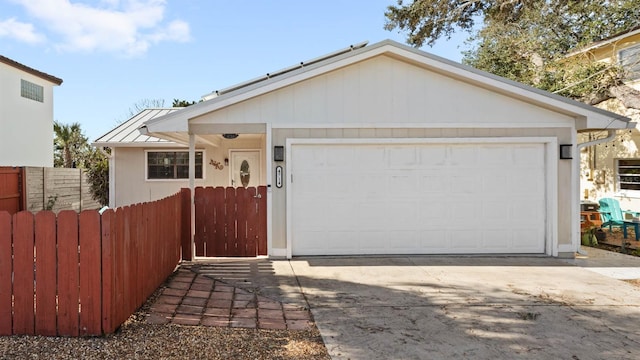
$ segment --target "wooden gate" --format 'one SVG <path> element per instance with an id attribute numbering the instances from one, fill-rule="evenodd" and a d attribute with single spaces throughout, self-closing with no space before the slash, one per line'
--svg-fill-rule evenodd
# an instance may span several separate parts
<path id="1" fill-rule="evenodd" d="M 25 201 L 24 192 L 24 175 L 23 168 L 11 167 L 0 167 L 0 211 L 4 210 L 12 214 L 25 210 L 24 199 Z"/>
<path id="2" fill-rule="evenodd" d="M 244 188 L 225 187 L 196 187 L 195 192 L 195 256 L 204 257 L 252 257 L 260 255 L 267 255 L 266 224 L 266 186 Z"/>

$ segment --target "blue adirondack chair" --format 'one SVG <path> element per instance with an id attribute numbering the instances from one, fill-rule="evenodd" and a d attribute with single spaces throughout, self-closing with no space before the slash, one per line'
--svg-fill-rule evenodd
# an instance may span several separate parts
<path id="1" fill-rule="evenodd" d="M 625 214 L 629 214 L 636 219 L 640 216 L 640 212 L 635 212 L 627 210 L 622 210 L 618 200 L 611 198 L 603 198 L 598 201 L 600 206 L 599 211 L 603 220 L 602 227 L 609 227 L 610 233 L 613 227 L 620 227 L 623 231 L 624 238 L 627 238 L 627 228 L 632 227 L 635 232 L 635 239 L 640 240 L 639 227 L 640 223 L 625 219 Z"/>

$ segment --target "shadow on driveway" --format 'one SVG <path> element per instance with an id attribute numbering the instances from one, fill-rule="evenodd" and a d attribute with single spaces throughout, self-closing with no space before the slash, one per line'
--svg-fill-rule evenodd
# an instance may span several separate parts
<path id="1" fill-rule="evenodd" d="M 588 271 L 563 260 L 547 258 L 499 257 L 366 257 L 362 258 L 325 258 L 293 259 L 289 263 L 309 305 L 331 356 L 336 359 L 449 359 L 453 358 L 498 359 L 524 358 L 529 359 L 636 359 L 640 348 L 640 290 L 626 283 Z M 290 276 L 280 271 L 275 271 L 275 278 Z"/>

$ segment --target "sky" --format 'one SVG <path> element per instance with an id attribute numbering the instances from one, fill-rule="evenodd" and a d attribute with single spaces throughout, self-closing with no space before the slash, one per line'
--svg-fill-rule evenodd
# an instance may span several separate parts
<path id="1" fill-rule="evenodd" d="M 0 0 L 0 54 L 25 65 L 63 79 L 62 85 L 54 88 L 54 120 L 65 124 L 80 123 L 85 135 L 93 141 L 129 118 L 136 105 L 153 101 L 164 101 L 164 107 L 171 107 L 173 99 L 197 101 L 204 95 L 367 40 L 371 44 L 387 39 L 405 43 L 406 34 L 384 30 L 386 6 L 397 4 L 395 0 L 112 0 Z M 459 62 L 466 47 L 464 41 L 469 35 L 462 33 L 422 50 Z"/>

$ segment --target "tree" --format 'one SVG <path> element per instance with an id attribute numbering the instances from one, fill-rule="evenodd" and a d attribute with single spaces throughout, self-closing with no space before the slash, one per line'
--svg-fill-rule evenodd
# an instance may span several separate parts
<path id="1" fill-rule="evenodd" d="M 454 32 L 460 30 L 469 32 L 472 49 L 464 53 L 463 63 L 502 76 L 552 92 L 594 104 L 612 97 L 623 99 L 632 89 L 622 85 L 623 72 L 619 67 L 594 62 L 584 57 L 566 58 L 568 53 L 595 41 L 606 38 L 640 24 L 640 7 L 637 0 L 448 0 L 417 0 L 407 4 L 400 0 L 397 6 L 389 6 L 385 14 L 387 21 L 384 27 L 389 30 L 397 29 L 407 32 L 407 42 L 413 46 L 432 45 L 440 38 L 447 38 Z M 480 27 L 475 28 L 476 23 L 482 23 Z"/>
<path id="2" fill-rule="evenodd" d="M 136 115 L 142 111 L 146 109 L 155 108 L 163 108 L 165 101 L 162 99 L 146 99 L 142 99 L 135 103 L 129 110 L 128 119 Z"/>
<path id="3" fill-rule="evenodd" d="M 187 107 L 196 104 L 196 101 L 191 101 L 191 102 L 186 100 L 174 99 L 172 105 L 172 107 Z"/>
<path id="4" fill-rule="evenodd" d="M 82 133 L 79 123 L 65 124 L 56 121 L 54 124 L 54 132 L 55 136 L 54 141 L 54 166 L 59 167 L 71 168 L 79 165 L 82 155 L 88 146 L 88 140 Z"/>

